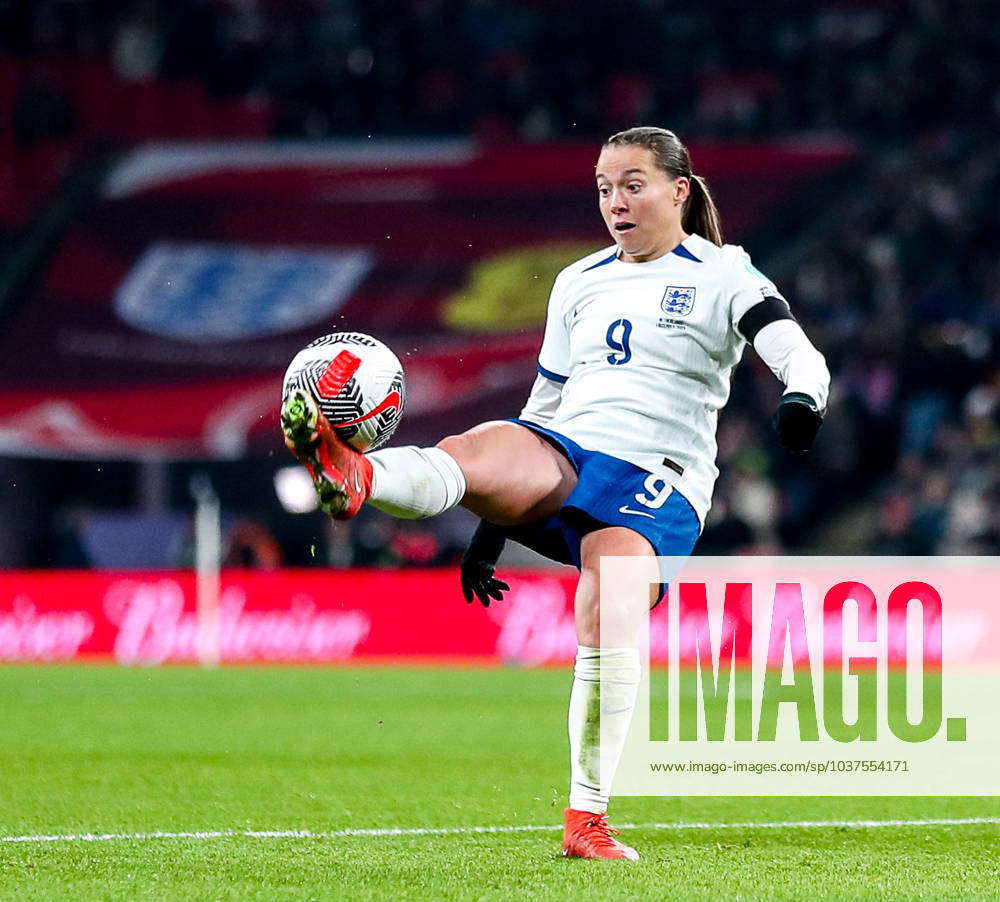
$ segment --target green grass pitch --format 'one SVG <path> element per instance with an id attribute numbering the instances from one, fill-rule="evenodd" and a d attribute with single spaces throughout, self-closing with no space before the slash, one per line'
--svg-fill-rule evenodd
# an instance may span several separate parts
<path id="1" fill-rule="evenodd" d="M 66 667 L 0 667 L 0 836 L 200 831 L 305 830 L 322 833 L 352 828 L 453 828 L 494 825 L 560 825 L 566 790 L 565 710 L 570 682 L 567 671 L 363 669 L 135 669 Z M 640 863 L 563 860 L 557 830 L 483 834 L 312 837 L 122 838 L 104 841 L 0 842 L 0 900 L 106 900 L 624 899 L 1000 899 L 1000 825 L 989 823 L 951 827 L 631 829 L 623 836 L 644 855 Z M 999 799 L 715 798 L 707 799 L 619 799 L 613 804 L 611 821 L 636 823 L 958 818 L 1000 816 Z"/>

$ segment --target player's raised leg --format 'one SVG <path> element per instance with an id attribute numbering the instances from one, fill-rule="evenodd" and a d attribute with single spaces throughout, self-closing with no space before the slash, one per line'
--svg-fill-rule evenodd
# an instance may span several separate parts
<path id="1" fill-rule="evenodd" d="M 413 519 L 433 516 L 460 504 L 489 521 L 505 525 L 525 523 L 556 512 L 576 483 L 576 475 L 567 459 L 529 429 L 506 421 L 487 422 L 465 433 L 442 440 L 435 448 L 395 447 L 362 454 L 338 438 L 308 391 L 293 391 L 282 404 L 281 423 L 286 445 L 309 471 L 321 501 L 321 508 L 336 519 L 350 519 L 366 501 L 398 518 Z"/>
<path id="2" fill-rule="evenodd" d="M 462 434 L 445 438 L 434 448 L 401 447 L 379 450 L 368 455 L 373 471 L 370 504 L 396 517 L 417 518 L 433 516 L 459 504 L 486 520 L 501 525 L 526 523 L 555 513 L 576 484 L 577 475 L 565 457 L 527 428 L 510 422 L 496 421 L 480 425 Z"/>
<path id="3" fill-rule="evenodd" d="M 606 817 L 611 780 L 619 762 L 632 718 L 641 672 L 639 653 L 633 645 L 637 615 L 644 614 L 656 598 L 657 588 L 648 581 L 655 578 L 654 550 L 646 538 L 625 527 L 609 527 L 585 535 L 581 547 L 581 574 L 575 601 L 578 645 L 568 719 L 571 765 L 569 805 L 565 812 L 563 851 L 569 857 L 639 859 L 638 852 L 614 838 L 617 832 L 608 826 Z M 602 556 L 638 556 L 648 567 L 641 566 L 610 588 L 614 595 L 601 599 L 600 571 Z M 605 620 L 602 637 L 602 616 Z"/>

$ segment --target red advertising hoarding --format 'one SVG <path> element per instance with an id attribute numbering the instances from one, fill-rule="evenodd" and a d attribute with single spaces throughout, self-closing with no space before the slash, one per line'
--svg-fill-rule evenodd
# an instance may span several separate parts
<path id="1" fill-rule="evenodd" d="M 218 653 L 222 663 L 264 662 L 323 663 L 392 658 L 505 662 L 529 665 L 572 660 L 576 650 L 572 605 L 575 577 L 572 571 L 517 572 L 508 577 L 512 588 L 505 601 L 485 610 L 464 604 L 455 570 L 387 571 L 284 571 L 272 573 L 236 570 L 223 572 L 218 615 Z M 0 661 L 37 662 L 103 658 L 127 665 L 151 665 L 197 661 L 199 646 L 195 575 L 184 571 L 124 572 L 13 572 L 0 574 Z"/>
<path id="2" fill-rule="evenodd" d="M 487 609 L 464 603 L 455 569 L 223 571 L 216 617 L 199 620 L 195 574 L 189 571 L 9 572 L 0 575 L 0 662 L 45 662 L 101 659 L 126 665 L 148 666 L 198 661 L 206 651 L 205 635 L 211 636 L 211 658 L 224 663 L 270 663 L 329 664 L 347 662 L 471 663 L 534 666 L 572 662 L 577 649 L 573 604 L 577 576 L 571 568 L 503 571 L 512 589 Z M 650 624 L 651 658 L 666 662 L 668 629 L 677 629 L 679 662 L 693 664 L 707 653 L 704 642 L 733 646 L 738 660 L 748 659 L 753 607 L 770 610 L 771 633 L 782 635 L 781 598 L 801 612 L 803 593 L 819 605 L 820 657 L 839 667 L 848 648 L 856 650 L 861 616 L 874 625 L 878 608 L 884 616 L 890 587 L 921 587 L 898 568 L 867 573 L 875 594 L 837 569 L 802 571 L 806 581 L 785 584 L 765 574 L 749 585 L 739 573 L 721 572 L 724 583 L 706 571 L 679 583 L 680 619 L 671 622 L 669 612 L 678 599 L 657 607 Z M 969 662 L 989 653 L 991 630 L 1000 629 L 1000 616 L 994 607 L 975 607 L 977 578 L 938 570 L 929 575 L 936 606 L 922 603 L 924 658 L 937 666 L 941 660 L 941 597 L 948 598 L 948 621 L 958 660 Z M 906 605 L 877 627 L 899 638 L 886 646 L 890 666 L 907 662 Z M 788 636 L 790 658 L 796 664 L 810 660 L 806 640 L 792 629 Z M 726 594 L 725 614 L 715 610 L 715 636 L 708 640 L 706 598 L 718 607 Z M 766 641 L 768 630 L 754 632 L 754 641 Z M 849 596 L 863 602 L 843 605 Z"/>

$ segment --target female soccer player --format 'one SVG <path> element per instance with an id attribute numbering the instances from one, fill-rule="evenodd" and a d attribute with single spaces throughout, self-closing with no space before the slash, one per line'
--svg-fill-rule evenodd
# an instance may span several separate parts
<path id="1" fill-rule="evenodd" d="M 563 843 L 566 856 L 637 859 L 637 851 L 615 839 L 606 819 L 611 777 L 624 745 L 640 675 L 638 651 L 626 643 L 601 647 L 599 605 L 601 556 L 688 556 L 702 528 L 716 479 L 716 416 L 729 397 L 731 371 L 749 342 L 787 388 L 773 419 L 782 443 L 795 452 L 809 449 L 823 419 L 830 381 L 825 362 L 793 317 L 785 300 L 739 246 L 723 245 L 717 211 L 703 179 L 693 173 L 687 149 L 671 131 L 643 126 L 615 134 L 603 145 L 595 169 L 599 208 L 615 244 L 569 265 L 557 276 L 551 294 L 535 383 L 519 419 L 485 423 L 430 448 L 398 447 L 361 455 L 336 437 L 311 397 L 299 392 L 283 402 L 282 425 L 288 447 L 310 471 L 324 510 L 338 519 L 352 518 L 366 501 L 399 518 L 429 517 L 460 504 L 483 519 L 461 564 L 461 583 L 467 600 L 500 598 L 507 585 L 494 578 L 494 566 L 508 537 L 581 570 L 574 603 L 578 645 L 569 709 L 571 780 Z M 622 690 L 600 731 L 596 729 L 601 669 Z"/>

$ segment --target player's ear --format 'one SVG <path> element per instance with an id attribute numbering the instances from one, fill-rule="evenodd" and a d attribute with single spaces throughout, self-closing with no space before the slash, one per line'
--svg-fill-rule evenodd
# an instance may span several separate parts
<path id="1" fill-rule="evenodd" d="M 674 190 L 674 205 L 679 206 L 686 202 L 690 194 L 690 181 L 687 177 L 681 176 L 674 181 L 673 192 Z"/>

